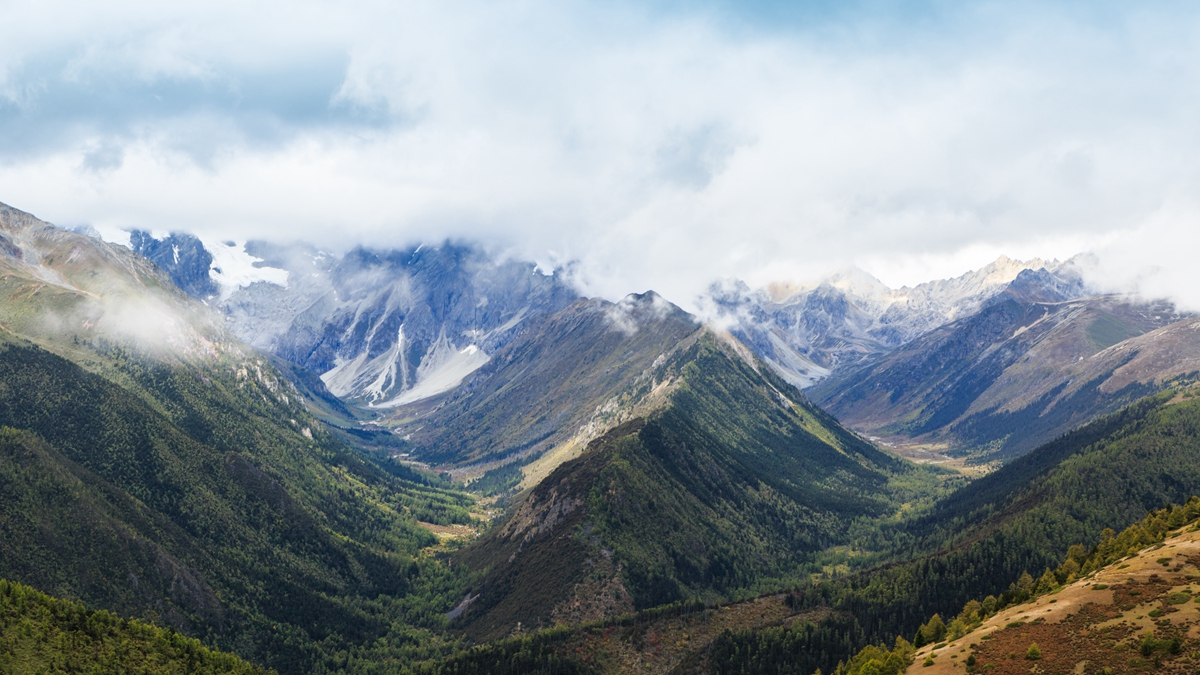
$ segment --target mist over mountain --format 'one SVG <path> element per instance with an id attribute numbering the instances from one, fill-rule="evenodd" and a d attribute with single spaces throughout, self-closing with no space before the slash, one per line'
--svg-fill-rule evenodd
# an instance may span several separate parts
<path id="1" fill-rule="evenodd" d="M 1195 318 L 1181 314 L 1168 302 L 1148 302 L 1125 296 L 1073 297 L 1076 287 L 1063 288 L 1059 279 L 1041 270 L 1024 272 L 977 313 L 939 327 L 892 351 L 838 373 L 809 391 L 813 398 L 851 426 L 871 435 L 945 443 L 952 452 L 987 458 L 1009 458 L 1023 453 L 1075 427 L 1170 385 L 1172 379 L 1196 371 L 1199 344 L 1191 333 Z"/>
<path id="2" fill-rule="evenodd" d="M 340 257 L 302 244 L 278 245 L 252 241 L 243 246 L 215 245 L 225 259 L 217 258 L 195 237 L 176 234 L 159 241 L 139 231 L 131 240 L 135 250 L 157 262 L 193 297 L 212 302 L 224 314 L 228 328 L 244 341 L 319 374 L 330 392 L 341 398 L 384 409 L 451 390 L 536 317 L 555 311 L 579 296 L 556 275 L 542 274 L 533 263 L 497 260 L 473 245 L 449 243 L 382 252 L 358 247 Z M 206 262 L 210 267 L 206 285 L 195 274 Z"/>
<path id="3" fill-rule="evenodd" d="M 1054 291 L 1062 300 L 1087 294 L 1085 283 L 1074 261 L 1013 260 L 1003 256 L 987 266 L 952 279 L 929 281 L 910 288 L 891 289 L 859 268 L 834 275 L 816 285 L 804 286 L 782 283 L 755 290 L 734 279 L 713 284 L 704 304 L 719 322 L 758 352 L 779 374 L 800 387 L 809 387 L 838 370 L 861 363 L 864 359 L 890 351 L 946 323 L 977 313 L 988 300 L 1003 292 L 1026 271 L 1042 270 L 1054 278 Z"/>
<path id="4" fill-rule="evenodd" d="M 538 273 L 533 263 L 494 259 L 477 246 L 467 243 L 418 246 L 403 250 L 354 249 L 341 257 L 306 245 L 261 243 L 205 245 L 194 237 L 177 233 L 158 240 L 143 232 L 133 232 L 130 246 L 165 269 L 183 290 L 220 307 L 231 330 L 247 342 L 316 372 L 335 395 L 377 406 L 404 404 L 447 391 L 487 361 L 488 356 L 509 341 L 509 332 L 528 319 L 555 311 L 580 294 L 566 278 Z M 839 369 L 891 350 L 943 324 L 978 311 L 984 302 L 1004 290 L 1024 270 L 1047 269 L 1063 298 L 1087 295 L 1086 285 L 1076 261 L 1013 260 L 1003 256 L 987 266 L 955 278 L 892 289 L 860 269 L 851 269 L 810 285 L 780 282 L 755 290 L 735 278 L 714 282 L 698 302 L 701 318 L 731 331 L 792 384 L 807 388 Z M 207 279 L 198 273 L 206 263 L 211 267 Z M 225 259 L 226 272 L 210 250 Z"/>

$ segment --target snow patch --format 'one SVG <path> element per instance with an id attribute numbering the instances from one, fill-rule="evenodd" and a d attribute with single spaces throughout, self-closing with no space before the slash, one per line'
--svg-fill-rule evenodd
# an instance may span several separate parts
<path id="1" fill-rule="evenodd" d="M 366 365 L 369 359 L 365 351 L 349 361 L 341 357 L 336 358 L 334 367 L 320 376 L 330 393 L 340 398 L 344 398 L 350 395 L 354 390 L 356 381 Z"/>
<path id="2" fill-rule="evenodd" d="M 289 272 L 283 269 L 256 266 L 264 261 L 245 252 L 245 242 L 232 242 L 211 244 L 207 242 L 202 242 L 213 258 L 210 270 L 210 276 L 221 288 L 220 301 L 227 300 L 235 291 L 260 281 L 270 283 L 287 288 Z"/>
<path id="3" fill-rule="evenodd" d="M 408 382 L 408 370 L 405 349 L 407 342 L 404 332 L 404 328 L 402 324 L 398 331 L 397 340 L 389 350 L 372 362 L 380 362 L 382 365 L 376 378 L 365 388 L 364 393 L 373 400 L 378 400 L 394 387 L 398 385 L 402 389 L 407 388 Z"/>
<path id="4" fill-rule="evenodd" d="M 132 249 L 131 237 L 131 232 L 111 225 L 100 223 L 102 224 L 80 226 L 73 229 L 75 231 L 93 237 L 98 238 L 107 243 L 117 244 L 126 248 Z"/>
<path id="5" fill-rule="evenodd" d="M 469 375 L 483 366 L 490 360 L 489 356 L 475 345 L 471 344 L 460 350 L 455 350 L 443 334 L 423 360 L 417 371 L 417 382 L 415 386 L 394 399 L 371 407 L 384 408 L 395 407 L 427 398 L 446 392 L 456 387 Z"/>
<path id="6" fill-rule="evenodd" d="M 368 357 L 374 336 L 374 326 L 368 335 L 366 347 L 353 359 L 338 359 L 332 369 L 320 376 L 330 392 L 340 398 L 361 398 L 367 400 L 370 407 L 379 408 L 395 407 L 441 394 L 459 385 L 463 379 L 487 363 L 491 358 L 473 343 L 460 350 L 452 344 L 443 331 L 429 349 L 413 373 L 405 355 L 410 344 L 401 325 L 395 342 L 387 351 L 373 358 Z M 399 395 L 382 403 L 376 402 L 398 391 Z M 383 325 L 386 315 L 375 326 Z"/>

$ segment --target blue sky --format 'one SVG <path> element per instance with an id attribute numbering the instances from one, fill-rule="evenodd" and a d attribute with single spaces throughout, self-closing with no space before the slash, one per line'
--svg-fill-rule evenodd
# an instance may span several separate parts
<path id="1" fill-rule="evenodd" d="M 717 276 L 800 281 L 855 263 L 895 285 L 962 272 L 1000 255 L 1062 257 L 1087 249 L 1098 253 L 1104 282 L 1200 305 L 1189 251 L 1196 251 L 1200 200 L 1200 9 L 1185 3 L 822 3 L 712 2 L 602 3 L 525 1 L 516 2 L 210 3 L 194 10 L 147 3 L 4 3 L 0 35 L 0 200 L 64 225 L 192 231 L 214 238 L 306 239 L 331 248 L 468 238 L 555 266 L 576 259 L 586 289 L 609 296 L 652 287 L 684 302 Z"/>

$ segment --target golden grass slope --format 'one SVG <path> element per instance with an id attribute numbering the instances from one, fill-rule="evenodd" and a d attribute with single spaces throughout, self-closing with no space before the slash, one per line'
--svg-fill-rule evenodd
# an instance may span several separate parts
<path id="1" fill-rule="evenodd" d="M 906 675 L 961 675 L 968 672 L 995 675 L 1037 674 L 1112 675 L 1144 672 L 1195 673 L 1200 667 L 1200 532 L 1193 527 L 1035 600 L 1003 610 L 960 639 L 926 646 L 918 650 Z M 1036 644 L 1041 657 L 1026 658 L 1032 644 Z"/>

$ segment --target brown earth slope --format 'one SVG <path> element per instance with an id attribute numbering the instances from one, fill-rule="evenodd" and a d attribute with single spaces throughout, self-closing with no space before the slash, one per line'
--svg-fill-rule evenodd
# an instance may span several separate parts
<path id="1" fill-rule="evenodd" d="M 1170 538 L 1034 601 L 1005 609 L 962 638 L 921 648 L 906 675 L 957 675 L 970 672 L 998 675 L 1052 674 L 1099 675 L 1146 672 L 1195 673 L 1200 663 L 1200 532 L 1193 529 Z M 1031 645 L 1036 643 L 1041 658 L 1026 658 Z M 973 666 L 966 665 L 973 655 Z"/>

